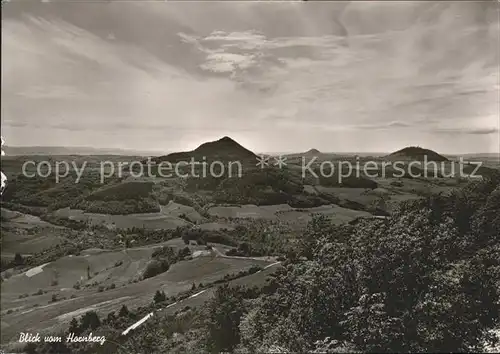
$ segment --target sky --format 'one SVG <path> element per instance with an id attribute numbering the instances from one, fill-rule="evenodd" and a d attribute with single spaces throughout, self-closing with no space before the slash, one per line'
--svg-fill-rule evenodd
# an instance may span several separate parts
<path id="1" fill-rule="evenodd" d="M 416 145 L 445 153 L 492 153 L 500 151 L 499 130 L 499 6 L 498 2 L 430 2 L 265 2 L 237 1 L 212 2 L 108 1 L 104 2 L 11 0 L 2 5 L 2 90 L 1 123 L 7 146 L 82 146 L 162 151 L 190 150 L 207 141 L 229 136 L 253 151 L 299 152 L 313 148 L 327 152 L 389 152 Z"/>

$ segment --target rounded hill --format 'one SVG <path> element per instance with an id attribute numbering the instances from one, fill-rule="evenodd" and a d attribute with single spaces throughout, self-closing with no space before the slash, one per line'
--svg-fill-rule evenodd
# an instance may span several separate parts
<path id="1" fill-rule="evenodd" d="M 318 154 L 322 153 L 317 149 L 313 148 L 309 150 L 305 153 L 308 154 Z"/>
<path id="2" fill-rule="evenodd" d="M 202 144 L 193 151 L 173 153 L 165 156 L 161 156 L 156 159 L 156 163 L 163 161 L 168 161 L 173 163 L 181 161 L 189 161 L 192 157 L 197 161 L 207 160 L 208 161 L 239 161 L 254 160 L 256 156 L 253 152 L 247 149 L 229 137 L 226 136 L 218 140 Z"/>
<path id="3" fill-rule="evenodd" d="M 425 159 L 428 161 L 434 161 L 438 162 L 445 161 L 449 160 L 445 157 L 432 150 L 427 149 L 416 146 L 410 146 L 397 151 L 385 157 L 391 159 L 414 160 L 421 161 Z"/>

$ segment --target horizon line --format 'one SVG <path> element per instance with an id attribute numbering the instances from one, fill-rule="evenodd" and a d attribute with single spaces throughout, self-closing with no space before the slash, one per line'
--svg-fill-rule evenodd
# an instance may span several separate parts
<path id="1" fill-rule="evenodd" d="M 139 153 L 155 153 L 165 155 L 177 152 L 183 151 L 185 150 L 170 150 L 170 151 L 150 149 L 139 149 L 115 147 L 104 147 L 82 146 L 45 145 L 4 145 L 3 148 L 25 148 L 23 149 L 32 148 L 41 148 L 48 149 L 52 148 L 73 149 L 82 149 L 112 151 L 120 151 L 132 153 L 132 152 Z M 319 150 L 319 154 L 346 154 L 350 155 L 363 154 L 371 154 L 374 156 L 380 156 L 384 154 L 390 154 L 398 150 L 391 151 L 342 151 L 338 150 L 334 151 L 323 151 Z M 496 152 L 488 152 L 482 151 L 476 152 L 472 151 L 472 152 L 461 153 L 455 152 L 451 153 L 447 152 L 442 153 L 438 152 L 439 154 L 451 156 L 468 155 L 497 155 L 500 159 L 500 151 Z M 260 151 L 255 154 L 278 155 L 285 155 L 305 153 L 308 151 L 299 151 Z M 76 156 L 81 154 L 72 154 Z M 33 153 L 28 155 L 34 155 Z M 6 157 L 9 155 L 3 155 Z M 15 154 L 10 156 L 16 156 Z"/>

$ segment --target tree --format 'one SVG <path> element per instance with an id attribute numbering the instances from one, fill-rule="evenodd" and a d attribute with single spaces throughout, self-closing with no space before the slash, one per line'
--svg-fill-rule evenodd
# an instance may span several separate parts
<path id="1" fill-rule="evenodd" d="M 166 296 L 164 292 L 159 290 L 157 290 L 154 296 L 154 303 L 160 303 L 165 301 L 166 300 Z"/>
<path id="2" fill-rule="evenodd" d="M 24 260 L 22 256 L 20 255 L 22 254 L 16 253 L 13 261 L 14 265 L 22 265 L 24 264 Z"/>
<path id="3" fill-rule="evenodd" d="M 240 340 L 239 323 L 244 310 L 243 298 L 241 292 L 241 288 L 237 287 L 229 287 L 227 284 L 217 288 L 214 298 L 210 301 L 207 307 L 207 321 L 206 325 L 208 330 L 207 347 L 209 351 L 218 353 L 222 351 L 229 352 L 233 351 Z"/>
<path id="4" fill-rule="evenodd" d="M 80 321 L 80 327 L 83 332 L 87 329 L 96 330 L 101 324 L 99 317 L 95 311 L 90 311 L 85 313 L 82 317 Z"/>
<path id="5" fill-rule="evenodd" d="M 119 311 L 119 315 L 117 316 L 122 317 L 127 317 L 131 314 L 130 313 L 126 305 L 122 305 L 122 306 Z"/>
<path id="6" fill-rule="evenodd" d="M 73 317 L 70 323 L 68 331 L 70 333 L 74 333 L 77 337 L 81 332 L 80 327 L 78 321 L 75 317 Z"/>
<path id="7" fill-rule="evenodd" d="M 110 312 L 106 318 L 106 322 L 109 324 L 113 324 L 116 320 L 116 316 L 114 312 Z"/>
<path id="8" fill-rule="evenodd" d="M 330 219 L 326 216 L 322 214 L 313 215 L 312 219 L 309 223 L 305 233 L 304 233 L 299 241 L 300 255 L 304 256 L 308 259 L 311 259 L 316 247 L 318 243 L 323 237 L 331 232 L 332 225 Z"/>

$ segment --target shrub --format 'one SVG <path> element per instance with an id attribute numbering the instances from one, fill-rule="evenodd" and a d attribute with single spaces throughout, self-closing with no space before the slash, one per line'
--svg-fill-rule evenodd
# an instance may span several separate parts
<path id="1" fill-rule="evenodd" d="M 190 256 L 191 255 L 191 251 L 190 251 L 189 247 L 184 247 L 184 248 L 178 251 L 178 259 L 182 260 Z"/>
<path id="2" fill-rule="evenodd" d="M 153 260 L 148 263 L 148 264 L 143 274 L 143 279 L 147 279 L 148 278 L 153 277 L 166 271 L 169 269 L 170 265 L 167 261 L 163 261 Z"/>
<path id="3" fill-rule="evenodd" d="M 398 181 L 393 181 L 389 184 L 396 187 L 402 187 L 404 185 L 402 181 L 396 180 Z"/>
<path id="4" fill-rule="evenodd" d="M 83 332 L 84 331 L 88 329 L 93 330 L 97 329 L 101 324 L 99 317 L 95 311 L 90 311 L 85 313 L 82 317 L 80 321 L 80 328 Z"/>

